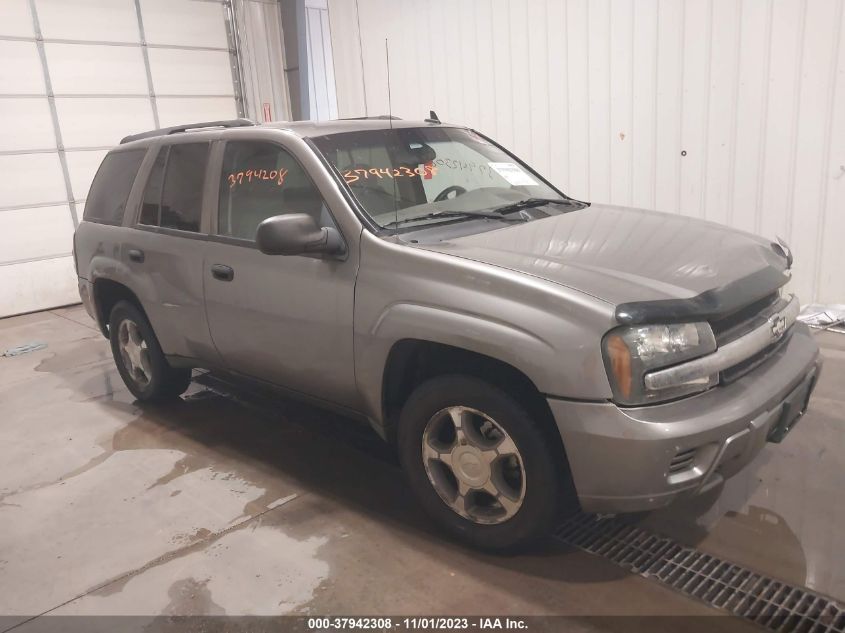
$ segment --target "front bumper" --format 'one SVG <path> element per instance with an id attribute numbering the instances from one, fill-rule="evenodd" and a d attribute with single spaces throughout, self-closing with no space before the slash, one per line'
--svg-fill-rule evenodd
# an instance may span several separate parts
<path id="1" fill-rule="evenodd" d="M 679 496 L 703 491 L 741 470 L 759 453 L 768 438 L 779 439 L 785 431 L 783 421 L 793 422 L 803 409 L 821 370 L 819 350 L 806 325 L 797 322 L 780 349 L 758 367 L 733 383 L 715 388 L 700 395 L 665 404 L 636 408 L 620 408 L 611 403 L 582 402 L 549 398 L 549 403 L 565 446 L 576 490 L 583 510 L 587 512 L 620 513 L 655 509 L 669 504 Z"/>

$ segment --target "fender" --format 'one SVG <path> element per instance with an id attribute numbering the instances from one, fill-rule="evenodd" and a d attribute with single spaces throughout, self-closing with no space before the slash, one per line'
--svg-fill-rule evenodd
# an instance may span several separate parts
<path id="1" fill-rule="evenodd" d="M 356 381 L 369 417 L 383 424 L 382 397 L 383 373 L 393 346 L 398 342 L 409 338 L 448 345 L 485 355 L 509 364 L 526 375 L 542 393 L 549 393 L 555 380 L 560 378 L 549 373 L 548 368 L 556 363 L 556 350 L 550 342 L 516 325 L 488 316 L 459 311 L 438 306 L 404 302 L 397 302 L 387 307 L 368 330 L 356 334 Z"/>
<path id="2" fill-rule="evenodd" d="M 106 280 L 121 284 L 127 288 L 136 296 L 155 331 L 158 319 L 148 309 L 148 298 L 155 295 L 155 288 L 149 279 L 137 275 L 133 275 L 126 264 L 112 257 L 104 255 L 95 255 L 90 261 L 87 279 L 91 282 L 92 290 L 92 300 L 97 316 L 102 316 L 103 322 L 97 321 L 103 331 L 110 315 L 101 314 L 101 306 L 98 305 L 97 296 L 93 289 L 98 280 Z"/>

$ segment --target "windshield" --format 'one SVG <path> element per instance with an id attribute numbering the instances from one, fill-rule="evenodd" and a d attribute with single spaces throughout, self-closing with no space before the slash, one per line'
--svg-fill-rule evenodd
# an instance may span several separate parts
<path id="1" fill-rule="evenodd" d="M 372 130 L 340 133 L 313 138 L 314 143 L 339 172 L 360 204 L 377 225 L 383 228 L 405 225 L 423 225 L 445 220 L 475 219 L 478 214 L 502 209 L 509 213 L 520 209 L 513 204 L 530 199 L 566 200 L 561 193 L 545 184 L 524 165 L 474 132 L 462 128 L 427 127 Z M 544 216 L 551 213 L 536 212 Z"/>

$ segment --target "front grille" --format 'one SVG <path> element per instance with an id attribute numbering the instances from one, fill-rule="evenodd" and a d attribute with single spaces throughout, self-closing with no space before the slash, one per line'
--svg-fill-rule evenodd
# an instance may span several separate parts
<path id="1" fill-rule="evenodd" d="M 718 346 L 720 346 L 737 339 L 763 324 L 774 313 L 787 305 L 788 299 L 781 298 L 779 292 L 774 292 L 730 314 L 710 322 Z"/>
<path id="2" fill-rule="evenodd" d="M 720 384 L 729 384 L 733 382 L 751 371 L 779 350 L 782 345 L 786 342 L 791 332 L 787 331 L 779 340 L 741 362 L 720 372 Z"/>
<path id="3" fill-rule="evenodd" d="M 766 323 L 773 314 L 782 310 L 788 305 L 790 299 L 781 297 L 779 291 L 776 291 L 728 315 L 710 322 L 718 346 L 722 346 L 738 339 Z M 729 384 L 751 371 L 776 352 L 786 340 L 789 334 L 788 333 L 764 349 L 720 373 L 720 384 Z"/>
<path id="4" fill-rule="evenodd" d="M 692 467 L 695 458 L 696 448 L 679 451 L 671 461 L 668 469 L 670 475 L 682 472 Z"/>

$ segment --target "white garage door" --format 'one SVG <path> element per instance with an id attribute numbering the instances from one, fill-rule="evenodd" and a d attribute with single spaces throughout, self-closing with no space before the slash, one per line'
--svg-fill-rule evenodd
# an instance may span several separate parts
<path id="1" fill-rule="evenodd" d="M 241 111 L 227 29 L 228 5 L 208 0 L 0 0 L 0 255 L 0 317 L 78 302 L 71 252 L 73 231 L 82 213 L 91 180 L 106 151 L 128 133 L 194 121 L 236 118 Z"/>

